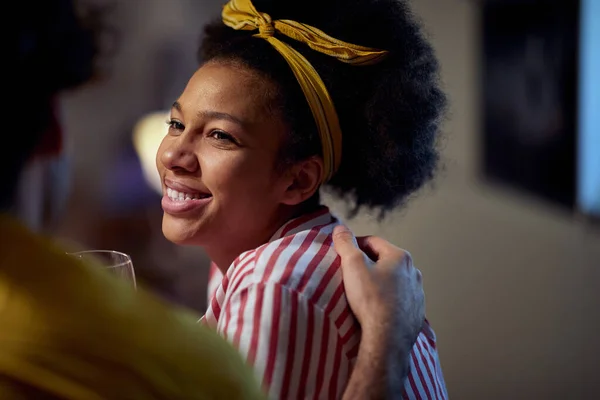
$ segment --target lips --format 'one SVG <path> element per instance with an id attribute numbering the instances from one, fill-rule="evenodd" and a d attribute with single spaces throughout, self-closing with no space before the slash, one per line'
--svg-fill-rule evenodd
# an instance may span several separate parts
<path id="1" fill-rule="evenodd" d="M 178 215 L 196 212 L 206 206 L 212 199 L 212 194 L 205 190 L 199 190 L 179 182 L 168 179 L 165 179 L 164 182 L 166 187 L 161 204 L 164 211 L 169 214 Z"/>
<path id="2" fill-rule="evenodd" d="M 164 183 L 167 189 L 171 189 L 172 192 L 177 192 L 177 198 L 180 198 L 179 194 L 182 194 L 184 199 L 189 196 L 191 198 L 204 198 L 210 196 L 211 194 L 207 189 L 203 187 L 199 187 L 196 184 L 192 185 L 188 185 L 183 182 L 165 178 Z"/>

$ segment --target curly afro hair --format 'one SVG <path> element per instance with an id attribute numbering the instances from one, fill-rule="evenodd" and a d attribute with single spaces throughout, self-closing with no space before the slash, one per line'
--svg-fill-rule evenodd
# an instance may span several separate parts
<path id="1" fill-rule="evenodd" d="M 290 19 L 311 25 L 338 39 L 359 45 L 388 50 L 390 55 L 381 63 L 370 66 L 356 66 L 348 65 L 314 51 L 307 46 L 283 36 L 278 36 L 304 55 L 319 73 L 333 99 L 340 121 L 343 137 L 342 162 L 336 175 L 326 184 L 336 194 L 352 203 L 354 214 L 363 207 L 379 211 L 381 217 L 387 211 L 403 204 L 409 196 L 433 177 L 438 161 L 437 138 L 447 99 L 439 84 L 438 63 L 433 50 L 405 1 L 399 0 L 307 0 L 303 1 L 271 0 L 253 0 L 256 9 L 269 14 L 274 19 Z M 199 53 L 200 62 L 219 61 L 235 62 L 254 70 L 271 80 L 278 89 L 275 100 L 291 128 L 289 139 L 282 151 L 282 158 L 291 162 L 321 154 L 321 147 L 315 123 L 306 100 L 291 70 L 281 55 L 265 41 L 252 37 L 253 32 L 232 30 L 219 20 L 206 26 Z"/>

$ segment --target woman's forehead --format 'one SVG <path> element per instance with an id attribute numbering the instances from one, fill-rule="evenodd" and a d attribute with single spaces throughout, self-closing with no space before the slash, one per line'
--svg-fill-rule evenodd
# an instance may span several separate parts
<path id="1" fill-rule="evenodd" d="M 197 70 L 188 83 L 178 102 L 184 112 L 219 112 L 229 114 L 249 124 L 253 124 L 259 121 L 263 121 L 269 111 L 268 103 L 272 101 L 270 94 L 273 88 L 273 83 L 250 70 L 239 66 L 215 63 L 210 63 L 204 65 Z"/>

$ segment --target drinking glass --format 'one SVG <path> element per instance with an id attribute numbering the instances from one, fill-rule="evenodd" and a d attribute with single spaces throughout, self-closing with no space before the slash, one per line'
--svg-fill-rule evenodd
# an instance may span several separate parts
<path id="1" fill-rule="evenodd" d="M 67 253 L 85 262 L 90 262 L 98 264 L 104 267 L 110 273 L 128 281 L 136 288 L 136 282 L 134 270 L 131 258 L 129 255 L 121 252 L 110 250 L 89 250 L 70 253 Z"/>

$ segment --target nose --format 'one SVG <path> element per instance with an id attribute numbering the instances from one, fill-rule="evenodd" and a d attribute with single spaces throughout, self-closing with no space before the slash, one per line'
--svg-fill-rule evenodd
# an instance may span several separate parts
<path id="1" fill-rule="evenodd" d="M 164 149 L 160 155 L 160 160 L 166 168 L 173 171 L 193 173 L 198 171 L 199 167 L 199 162 L 194 150 L 194 144 L 189 135 L 184 134 L 178 137 L 172 139 Z"/>

